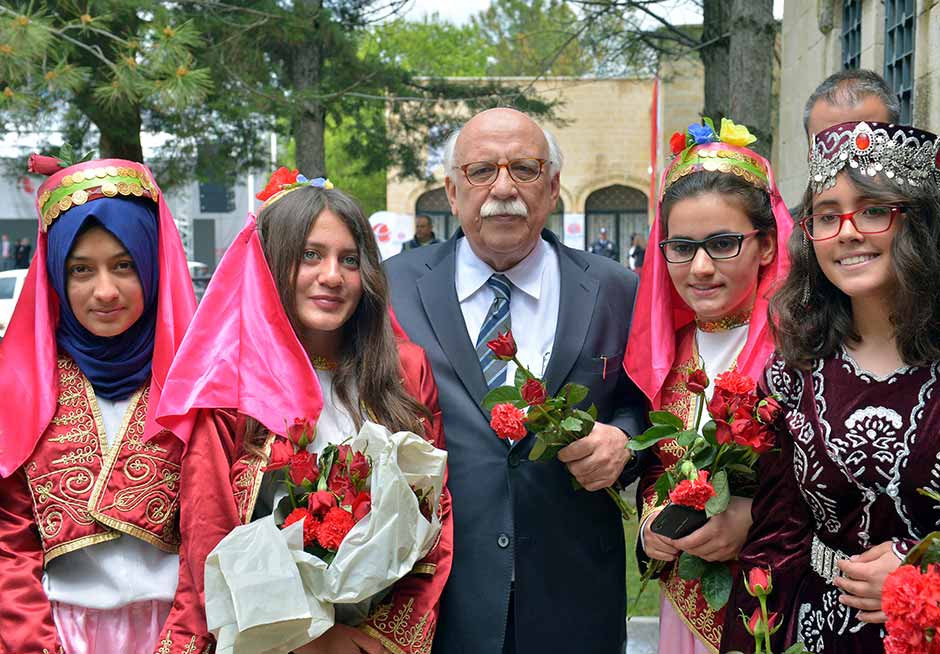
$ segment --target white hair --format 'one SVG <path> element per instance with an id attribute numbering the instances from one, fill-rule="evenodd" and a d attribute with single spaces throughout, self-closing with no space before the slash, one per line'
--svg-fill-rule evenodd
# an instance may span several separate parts
<path id="1" fill-rule="evenodd" d="M 549 177 L 561 172 L 564 162 L 564 156 L 553 134 L 545 128 L 540 126 L 548 146 L 548 171 Z M 443 154 L 443 163 L 445 170 L 445 174 L 453 181 L 455 181 L 455 170 L 454 153 L 457 140 L 461 131 L 459 127 L 449 136 L 444 145 Z"/>

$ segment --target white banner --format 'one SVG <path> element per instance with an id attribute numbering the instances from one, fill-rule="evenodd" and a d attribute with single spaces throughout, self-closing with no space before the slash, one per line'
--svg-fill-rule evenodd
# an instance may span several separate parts
<path id="1" fill-rule="evenodd" d="M 403 243 L 414 238 L 414 216 L 409 214 L 402 214 L 386 211 L 380 211 L 371 215 L 369 219 L 383 260 L 399 253 Z"/>

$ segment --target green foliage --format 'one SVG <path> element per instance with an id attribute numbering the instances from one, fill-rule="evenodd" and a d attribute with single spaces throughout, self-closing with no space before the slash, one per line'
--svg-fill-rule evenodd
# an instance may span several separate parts
<path id="1" fill-rule="evenodd" d="M 703 595 L 707 603 L 713 610 L 717 610 L 726 605 L 730 596 L 733 583 L 731 572 L 727 565 L 721 562 L 709 562 L 706 569 L 701 578 L 701 586 Z"/>
<path id="2" fill-rule="evenodd" d="M 470 25 L 460 26 L 441 20 L 436 13 L 420 21 L 411 22 L 400 18 L 373 26 L 362 40 L 361 51 L 364 57 L 374 57 L 388 64 L 398 66 L 416 75 L 431 77 L 484 77 L 487 73 L 487 61 L 496 55 L 491 44 L 484 39 L 479 31 Z"/>
<path id="3" fill-rule="evenodd" d="M 727 509 L 731 497 L 727 472 L 724 470 L 720 470 L 711 478 L 711 482 L 716 494 L 707 501 L 705 506 L 706 514 L 709 518 L 723 512 Z"/>
<path id="4" fill-rule="evenodd" d="M 510 403 L 522 408 L 526 406 L 518 389 L 511 386 L 500 386 L 488 392 L 484 398 L 482 404 L 483 408 L 488 412 L 492 411 L 494 406 L 501 403 Z"/>
<path id="5" fill-rule="evenodd" d="M 692 580 L 701 578 L 709 564 L 703 559 L 687 552 L 682 552 L 679 558 L 678 565 L 678 572 L 680 577 L 684 580 Z"/>

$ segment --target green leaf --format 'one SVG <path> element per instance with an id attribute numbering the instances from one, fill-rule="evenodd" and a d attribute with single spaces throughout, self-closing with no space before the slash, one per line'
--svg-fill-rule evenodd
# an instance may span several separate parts
<path id="1" fill-rule="evenodd" d="M 729 599 L 733 581 L 731 573 L 726 564 L 719 562 L 715 563 L 710 563 L 701 578 L 701 586 L 703 594 L 710 608 L 716 611 L 726 605 Z"/>
<path id="2" fill-rule="evenodd" d="M 571 432 L 580 432 L 582 425 L 582 421 L 572 416 L 570 416 L 561 421 L 561 425 L 562 429 Z"/>
<path id="3" fill-rule="evenodd" d="M 630 440 L 628 446 L 631 450 L 638 451 L 649 448 L 664 439 L 672 437 L 677 431 L 675 427 L 670 425 L 653 426 L 642 434 Z"/>
<path id="4" fill-rule="evenodd" d="M 679 433 L 675 436 L 678 444 L 683 447 L 687 448 L 692 445 L 692 444 L 699 434 L 696 430 L 686 430 Z"/>
<path id="5" fill-rule="evenodd" d="M 571 478 L 570 476 L 571 483 L 573 490 L 578 491 L 583 490 L 583 487 L 577 479 L 573 476 Z"/>
<path id="6" fill-rule="evenodd" d="M 521 367 L 517 367 L 514 378 L 514 385 L 516 389 L 521 390 L 521 388 L 524 384 L 531 376 L 527 374 L 527 371 Z"/>
<path id="7" fill-rule="evenodd" d="M 668 472 L 661 475 L 657 480 L 654 486 L 657 493 L 657 504 L 662 504 L 668 497 L 669 492 L 671 491 L 673 487 L 671 475 Z"/>
<path id="8" fill-rule="evenodd" d="M 587 412 L 591 417 L 592 419 L 596 421 L 597 417 L 597 411 L 596 406 L 592 403 L 587 410 Z"/>
<path id="9" fill-rule="evenodd" d="M 688 580 L 701 579 L 707 568 L 708 564 L 705 560 L 698 557 L 687 552 L 684 552 L 679 556 L 678 567 L 679 576 L 684 580 Z"/>
<path id="10" fill-rule="evenodd" d="M 685 426 L 682 420 L 670 412 L 666 411 L 654 411 L 649 413 L 650 422 L 655 426 L 662 425 L 669 425 L 674 427 L 678 430 L 682 430 Z"/>
<path id="11" fill-rule="evenodd" d="M 931 545 L 940 544 L 940 531 L 935 531 L 928 534 L 914 547 L 906 555 L 902 564 L 920 565 L 922 561 L 931 549 Z"/>
<path id="12" fill-rule="evenodd" d="M 508 386 L 500 386 L 487 393 L 483 400 L 482 405 L 485 410 L 490 412 L 496 404 L 505 403 L 510 403 L 514 404 L 522 400 L 521 394 L 516 388 Z"/>
<path id="13" fill-rule="evenodd" d="M 528 457 L 530 461 L 538 461 L 541 457 L 547 450 L 547 444 L 542 440 L 537 437 L 531 449 Z"/>
<path id="14" fill-rule="evenodd" d="M 710 445 L 706 445 L 706 447 L 694 454 L 692 458 L 692 461 L 696 468 L 700 470 L 709 468 L 708 467 L 714 460 L 718 449 Z"/>
<path id="15" fill-rule="evenodd" d="M 566 398 L 566 402 L 568 406 L 573 406 L 579 403 L 586 398 L 587 398 L 589 391 L 587 387 L 579 384 L 569 383 L 562 388 L 561 394 Z"/>
<path id="16" fill-rule="evenodd" d="M 721 470 L 711 478 L 712 485 L 717 495 L 708 500 L 705 506 L 706 514 L 709 518 L 720 513 L 727 509 L 730 499 L 730 492 L 726 470 Z"/>
<path id="17" fill-rule="evenodd" d="M 812 654 L 805 646 L 802 641 L 798 641 L 792 645 L 782 652 L 782 654 Z"/>
<path id="18" fill-rule="evenodd" d="M 707 439 L 709 443 L 717 445 L 717 428 L 716 423 L 712 420 L 710 420 L 704 424 L 702 428 L 702 435 Z"/>

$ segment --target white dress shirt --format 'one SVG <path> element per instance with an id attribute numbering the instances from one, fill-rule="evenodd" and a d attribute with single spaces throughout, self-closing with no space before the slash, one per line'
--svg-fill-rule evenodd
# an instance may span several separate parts
<path id="1" fill-rule="evenodd" d="M 540 238 L 535 247 L 522 261 L 502 273 L 513 284 L 510 305 L 511 328 L 518 350 L 517 357 L 535 376 L 543 377 L 552 351 L 557 324 L 560 296 L 560 266 L 557 251 L 547 242 Z M 465 236 L 457 244 L 455 275 L 455 287 L 469 338 L 474 345 L 495 297 L 493 290 L 485 283 L 495 271 L 475 254 Z M 517 366 L 510 361 L 507 367 L 506 383 L 512 383 Z"/>
<path id="2" fill-rule="evenodd" d="M 178 581 L 179 558 L 177 554 L 166 553 L 152 545 L 130 535 L 122 534 L 119 538 L 83 548 L 57 557 L 46 566 L 43 577 L 43 587 L 50 601 L 97 609 L 113 609 L 136 602 L 152 600 L 173 602 Z M 131 399 L 113 401 L 96 397 L 100 411 L 107 443 L 111 448 L 120 430 Z"/>

